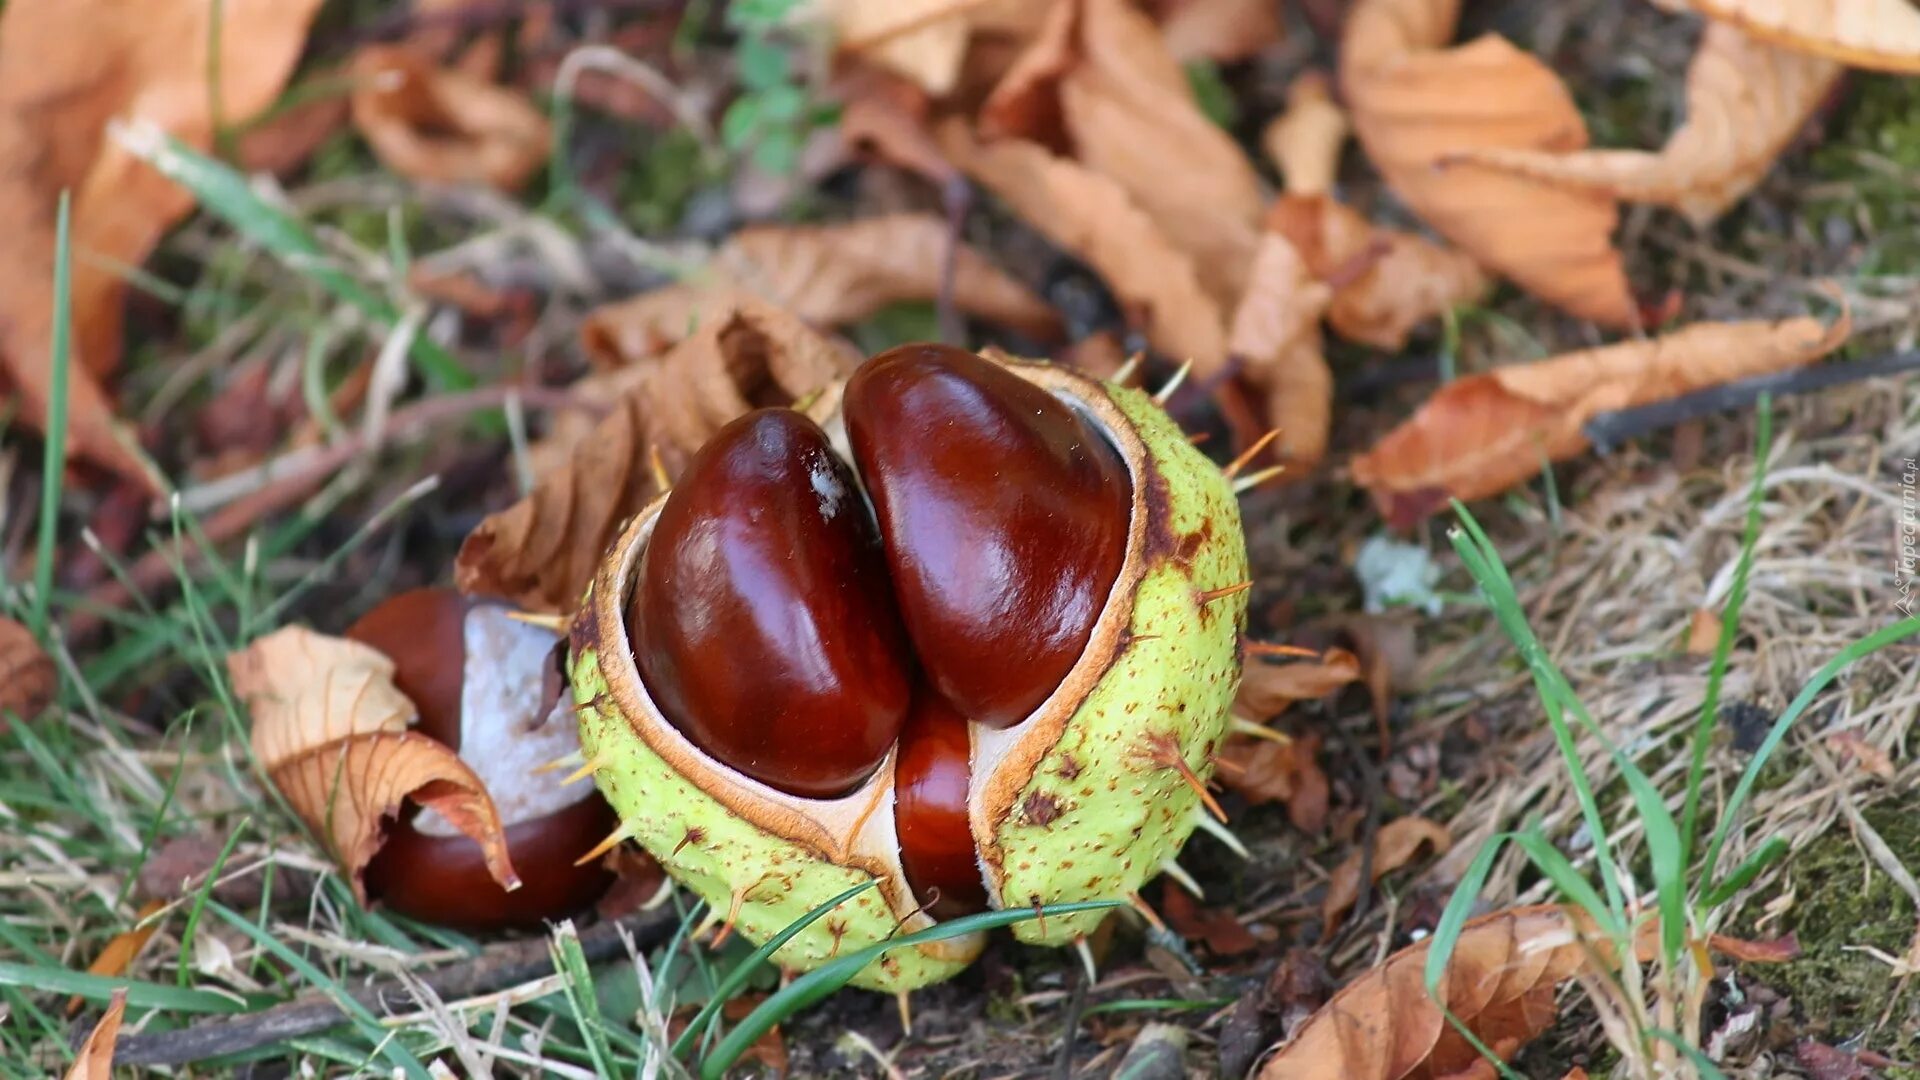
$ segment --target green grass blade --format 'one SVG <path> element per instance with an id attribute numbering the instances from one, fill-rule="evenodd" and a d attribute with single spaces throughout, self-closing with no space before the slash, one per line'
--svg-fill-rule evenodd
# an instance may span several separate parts
<path id="1" fill-rule="evenodd" d="M 572 922 L 568 919 L 553 930 L 550 947 L 555 970 L 563 976 L 562 989 L 576 1026 L 581 1034 L 597 1074 L 605 1078 L 617 1075 L 612 1063 L 613 1053 L 607 1039 L 605 1021 L 600 1011 L 592 974 Z"/>
<path id="2" fill-rule="evenodd" d="M 1502 833 L 1489 838 L 1474 858 L 1456 886 L 1433 931 L 1423 972 L 1423 982 L 1428 995 L 1438 1001 L 1438 990 L 1465 924 L 1472 916 L 1474 906 L 1503 844 L 1514 838 L 1511 834 Z"/>
<path id="3" fill-rule="evenodd" d="M 922 931 L 885 941 L 832 961 L 804 975 L 772 995 L 730 1031 L 711 1055 L 701 1062 L 702 1080 L 722 1080 L 727 1069 L 759 1038 L 787 1017 L 836 991 L 885 953 L 895 949 L 1010 925 L 1050 915 L 1059 916 L 1125 906 L 1121 900 L 1058 904 L 1036 909 L 997 910 L 943 923 Z"/>
<path id="4" fill-rule="evenodd" d="M 877 880 L 869 879 L 828 900 L 786 926 L 736 966 L 720 981 L 701 1010 L 675 1041 L 671 1049 L 671 1055 L 678 1059 L 688 1053 L 697 1039 L 718 1020 L 725 1003 L 738 993 L 753 975 L 778 949 L 813 923 L 855 896 L 877 885 Z"/>
<path id="5" fill-rule="evenodd" d="M 1758 849 L 1731 871 L 1726 878 L 1713 885 L 1701 902 L 1702 911 L 1710 911 L 1729 901 L 1740 890 L 1746 887 L 1767 868 L 1786 854 L 1790 846 L 1784 838 L 1776 836 L 1770 838 Z"/>
<path id="6" fill-rule="evenodd" d="M 1536 824 L 1511 835 L 1510 839 L 1525 852 L 1532 863 L 1555 887 L 1566 900 L 1580 907 L 1593 917 L 1598 927 L 1614 941 L 1625 941 L 1626 926 L 1617 920 L 1605 902 L 1562 852 L 1554 846 Z"/>
<path id="7" fill-rule="evenodd" d="M 49 345 L 50 382 L 40 512 L 36 549 L 35 586 L 28 629 L 38 640 L 46 641 L 57 540 L 58 511 L 62 499 L 67 456 L 67 436 L 71 373 L 71 307 L 70 192 L 62 189 L 57 208 L 51 339 Z"/>
<path id="8" fill-rule="evenodd" d="M 1622 772 L 1643 827 L 1661 922 L 1661 940 L 1664 957 L 1669 966 L 1676 962 L 1685 946 L 1688 932 L 1687 903 L 1689 876 L 1687 872 L 1686 847 L 1681 838 L 1679 827 L 1658 789 L 1641 770 L 1622 760 Z"/>
<path id="9" fill-rule="evenodd" d="M 53 968 L 0 960 L 0 985 L 16 986 L 46 993 L 76 995 L 89 1001 L 107 1001 L 116 990 L 126 989 L 129 1006 L 199 1014 L 232 1014 L 250 1011 L 249 1003 L 236 995 L 122 978 L 113 978 L 59 968 Z"/>
<path id="10" fill-rule="evenodd" d="M 1725 1075 L 1710 1058 L 1685 1038 L 1670 1030 L 1655 1027 L 1648 1030 L 1648 1035 L 1655 1039 L 1666 1042 L 1673 1046 L 1693 1064 L 1698 1075 L 1703 1080 L 1727 1080 Z"/>
<path id="11" fill-rule="evenodd" d="M 1729 594 L 1721 615 L 1721 628 L 1710 669 L 1707 687 L 1692 738 L 1691 755 L 1681 827 L 1685 861 L 1689 863 L 1696 849 L 1700 801 L 1719 702 L 1746 595 L 1760 528 L 1766 477 L 1772 439 L 1772 412 L 1770 396 L 1763 395 L 1758 404 L 1755 462 L 1740 553 Z"/>

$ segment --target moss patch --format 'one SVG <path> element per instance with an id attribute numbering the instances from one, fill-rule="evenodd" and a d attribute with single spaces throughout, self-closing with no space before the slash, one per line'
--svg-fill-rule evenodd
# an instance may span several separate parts
<path id="1" fill-rule="evenodd" d="M 1789 996 L 1807 1035 L 1832 1041 L 1879 1029 L 1867 1040 L 1873 1049 L 1896 1058 L 1911 1059 L 1920 1048 L 1920 994 L 1891 976 L 1889 967 L 1870 955 L 1847 948 L 1870 946 L 1897 957 L 1907 949 L 1915 934 L 1916 914 L 1912 900 L 1865 856 L 1843 823 L 1797 854 L 1788 862 L 1785 884 L 1796 897 L 1781 926 L 1768 932 L 1794 932 L 1803 950 L 1801 958 L 1786 964 L 1750 966 L 1746 973 Z M 1913 794 L 1863 810 L 1863 815 L 1894 852 L 1912 864 L 1920 853 L 1920 795 Z"/>
<path id="2" fill-rule="evenodd" d="M 1910 179 L 1920 168 L 1920 81 L 1889 75 L 1855 74 L 1855 87 L 1833 123 L 1831 134 L 1811 156 L 1812 173 L 1820 179 L 1845 183 L 1852 189 L 1836 198 L 1816 201 L 1811 207 L 1815 221 L 1836 214 L 1854 219 L 1869 243 L 1859 272 L 1904 272 L 1920 254 L 1920 206 L 1912 198 Z"/>

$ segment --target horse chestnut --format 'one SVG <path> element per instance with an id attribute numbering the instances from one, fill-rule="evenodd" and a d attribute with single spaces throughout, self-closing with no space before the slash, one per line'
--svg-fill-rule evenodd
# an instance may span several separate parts
<path id="1" fill-rule="evenodd" d="M 586 909 L 608 889 L 613 876 L 596 862 L 576 867 L 573 861 L 616 827 L 614 811 L 596 792 L 563 791 L 553 777 L 532 773 L 534 767 L 565 754 L 572 741 L 568 702 L 551 698 L 542 689 L 554 642 L 552 634 L 511 619 L 503 608 L 474 602 L 451 589 L 431 588 L 402 592 L 376 606 L 346 631 L 346 636 L 384 652 L 395 664 L 394 683 L 418 709 L 416 731 L 457 751 L 486 784 L 504 823 L 507 848 L 523 880 L 520 888 L 508 893 L 488 873 L 480 846 L 432 812 L 410 806 L 394 821 L 382 847 L 363 872 L 368 894 L 392 909 L 420 921 L 472 931 L 530 927 Z"/>
<path id="2" fill-rule="evenodd" d="M 1247 558 L 1232 485 L 1147 395 L 1037 363 L 983 358 L 938 346 L 911 346 L 885 354 L 795 412 L 755 413 L 719 434 L 666 496 L 641 512 L 614 542 L 571 625 L 569 664 L 583 750 L 628 835 L 747 939 L 762 943 L 856 884 L 878 882 L 795 934 L 774 955 L 786 969 L 804 969 L 969 910 L 1129 897 L 1177 852 L 1200 818 L 1204 783 L 1239 680 Z M 888 951 L 853 982 L 897 991 L 951 976 L 978 954 L 979 934 Z M 1027 942 L 1061 945 L 1091 931 L 1102 915 L 1090 912 L 1020 922 L 1013 932 Z"/>

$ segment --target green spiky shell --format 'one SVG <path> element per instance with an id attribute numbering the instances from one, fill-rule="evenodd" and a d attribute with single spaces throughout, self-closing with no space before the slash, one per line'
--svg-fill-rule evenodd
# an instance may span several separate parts
<path id="1" fill-rule="evenodd" d="M 1052 721 L 1059 736 L 1037 750 L 1029 738 L 976 794 L 974 827 L 999 907 L 1128 897 L 1183 845 L 1202 811 L 1198 794 L 1168 756 L 1177 755 L 1198 778 L 1208 778 L 1238 681 L 1246 595 L 1207 596 L 1247 580 L 1246 554 L 1232 485 L 1148 396 L 1132 389 L 1095 385 L 1038 364 L 1014 368 L 1034 381 L 1106 397 L 1108 418 L 1124 418 L 1146 466 L 1136 470 L 1139 564 L 1133 590 L 1131 616 L 1088 650 L 1104 647 L 1110 660 L 1085 672 L 1079 706 Z M 570 664 L 583 751 L 596 765 L 594 779 L 632 837 L 749 941 L 763 942 L 851 886 L 876 877 L 882 882 L 800 932 L 774 955 L 782 967 L 801 970 L 929 924 L 925 915 L 899 918 L 916 907 L 896 869 L 848 851 L 848 839 L 783 816 L 773 830 L 745 818 L 734 795 L 690 780 L 638 734 L 623 712 L 645 710 L 626 642 L 623 593 L 656 503 L 617 542 L 572 627 Z M 853 981 L 880 991 L 909 989 L 949 977 L 970 963 L 980 943 L 972 939 L 893 950 Z M 1092 931 L 1102 912 L 1019 923 L 1014 932 L 1024 941 L 1060 945 Z M 891 823 L 847 807 L 836 819 L 891 833 Z M 976 729 L 976 763 L 984 751 Z"/>

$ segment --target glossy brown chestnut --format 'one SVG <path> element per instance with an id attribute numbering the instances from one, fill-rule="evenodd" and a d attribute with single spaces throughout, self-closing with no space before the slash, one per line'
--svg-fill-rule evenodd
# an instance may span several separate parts
<path id="1" fill-rule="evenodd" d="M 490 877 L 479 845 L 464 835 L 439 836 L 416 828 L 417 807 L 408 804 L 391 826 L 382 847 L 364 870 L 368 894 L 397 912 L 421 921 L 471 931 L 539 927 L 542 922 L 582 911 L 606 892 L 614 877 L 597 862 L 581 867 L 572 863 L 614 829 L 617 815 L 602 797 L 589 790 L 582 799 L 552 813 L 508 824 L 505 834 L 508 852 L 522 880 L 522 887 L 509 893 Z M 375 607 L 346 631 L 346 636 L 380 650 L 395 662 L 395 683 L 419 711 L 417 731 L 460 752 L 463 732 L 462 699 L 466 653 L 465 620 L 473 602 L 452 589 L 432 588 L 403 592 Z"/>
<path id="2" fill-rule="evenodd" d="M 967 721 L 950 704 L 923 685 L 902 733 L 895 769 L 895 816 L 904 872 L 915 895 L 935 919 L 949 919 L 986 909 L 987 897 L 968 817 L 970 747 Z"/>
<path id="3" fill-rule="evenodd" d="M 825 798 L 847 792 L 877 769 L 898 737 L 910 701 L 912 661 L 889 588 L 879 540 L 853 477 L 818 425 L 792 409 L 763 409 L 737 419 L 711 438 L 679 479 L 658 515 L 628 609 L 628 626 L 640 672 L 662 714 L 696 745 L 724 764 L 791 794 Z"/>
<path id="4" fill-rule="evenodd" d="M 1131 484 L 1124 463 L 1098 430 L 1054 396 L 978 356 L 946 345 L 908 345 L 878 355 L 855 372 L 844 391 L 844 414 L 856 463 L 871 495 L 901 614 L 933 687 L 973 721 L 1004 728 L 1028 716 L 1058 686 L 1084 648 L 1124 560 L 1131 510 Z"/>

